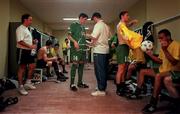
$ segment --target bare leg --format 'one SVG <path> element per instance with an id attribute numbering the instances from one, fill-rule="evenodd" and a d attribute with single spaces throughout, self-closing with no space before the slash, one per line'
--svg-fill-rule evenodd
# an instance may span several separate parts
<path id="1" fill-rule="evenodd" d="M 19 64 L 18 75 L 19 85 L 23 85 L 23 76 L 25 71 L 26 65 L 25 64 L 21 64 L 20 66 Z"/>
<path id="2" fill-rule="evenodd" d="M 118 65 L 118 70 L 116 74 L 116 84 L 120 84 L 121 78 L 120 79 L 120 74 L 121 68 L 120 70 L 120 65 Z"/>
<path id="3" fill-rule="evenodd" d="M 164 80 L 165 87 L 166 87 L 171 97 L 172 96 L 174 98 L 178 98 L 179 96 L 179 95 L 172 81 L 172 80 L 171 76 L 167 76 L 169 77 L 165 77 Z"/>
<path id="4" fill-rule="evenodd" d="M 129 80 L 131 76 L 133 71 L 136 69 L 136 65 L 135 64 L 131 64 L 128 66 L 127 79 Z"/>
<path id="5" fill-rule="evenodd" d="M 160 93 L 162 82 L 165 77 L 171 74 L 167 72 L 163 73 L 160 73 L 155 76 L 155 81 L 154 85 L 153 96 L 154 98 L 158 98 L 158 96 Z"/>
<path id="6" fill-rule="evenodd" d="M 125 64 L 120 68 L 122 69 L 121 72 L 121 82 L 125 82 L 125 73 L 126 75 L 128 65 L 126 64 Z"/>
<path id="7" fill-rule="evenodd" d="M 122 64 L 118 65 L 118 71 L 116 77 L 116 83 L 119 84 L 123 81 L 124 76 L 123 76 L 125 72 L 126 68 L 125 70 L 126 66 L 126 64 Z"/>
<path id="8" fill-rule="evenodd" d="M 141 69 L 139 74 L 137 78 L 137 87 L 140 88 L 141 88 L 144 82 L 145 75 L 146 76 L 156 77 L 154 76 L 156 75 L 153 69 Z"/>
<path id="9" fill-rule="evenodd" d="M 32 77 L 34 70 L 36 66 L 35 63 L 31 63 L 33 64 L 29 64 L 28 77 L 28 79 L 32 79 Z"/>

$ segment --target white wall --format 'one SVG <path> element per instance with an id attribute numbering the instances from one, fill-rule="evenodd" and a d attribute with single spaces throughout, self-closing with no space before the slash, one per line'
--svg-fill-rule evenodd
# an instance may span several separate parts
<path id="1" fill-rule="evenodd" d="M 147 20 L 150 20 L 154 22 L 158 22 L 164 19 L 175 16 L 175 15 L 180 14 L 180 1 L 178 0 L 147 0 Z M 180 18 L 179 18 L 175 20 L 174 20 L 164 23 L 161 25 L 155 27 L 155 38 L 157 39 L 157 35 L 158 31 L 165 28 L 170 30 L 170 31 L 172 35 L 172 39 L 180 41 Z M 160 46 L 157 40 L 157 45 L 156 53 L 158 53 Z"/>
<path id="2" fill-rule="evenodd" d="M 8 33 L 9 17 L 9 0 L 1 0 L 0 7 L 0 79 L 7 75 L 7 71 L 8 55 Z"/>

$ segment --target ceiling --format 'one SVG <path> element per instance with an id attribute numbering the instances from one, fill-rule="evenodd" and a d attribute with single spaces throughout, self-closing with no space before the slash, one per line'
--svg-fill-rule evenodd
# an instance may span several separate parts
<path id="1" fill-rule="evenodd" d="M 71 22 L 72 21 L 63 21 L 62 18 L 65 17 L 78 17 L 78 15 L 82 12 L 88 14 L 89 18 L 91 16 L 93 12 L 100 12 L 102 16 L 102 17 L 106 22 L 110 23 L 116 19 L 117 19 L 118 15 L 121 10 L 127 9 L 139 0 L 20 0 L 24 6 L 28 9 L 49 26 L 54 30 L 63 30 L 67 29 Z M 91 29 L 93 24 L 92 23 L 91 21 L 88 21 L 86 26 L 87 26 Z"/>

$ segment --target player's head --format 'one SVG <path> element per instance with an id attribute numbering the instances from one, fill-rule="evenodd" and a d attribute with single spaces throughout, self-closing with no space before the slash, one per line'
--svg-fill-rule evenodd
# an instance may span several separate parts
<path id="1" fill-rule="evenodd" d="M 56 43 L 54 46 L 54 47 L 56 50 L 59 49 L 59 43 Z"/>
<path id="2" fill-rule="evenodd" d="M 32 16 L 29 14 L 23 14 L 21 18 L 21 20 L 22 24 L 26 26 L 30 26 L 32 23 Z"/>
<path id="3" fill-rule="evenodd" d="M 80 24 L 85 24 L 85 23 L 87 20 L 88 19 L 88 15 L 84 13 L 80 13 L 79 18 Z"/>
<path id="4" fill-rule="evenodd" d="M 120 20 L 125 21 L 123 22 L 128 22 L 129 20 L 129 18 L 128 11 L 124 11 L 120 12 L 119 16 Z"/>
<path id="5" fill-rule="evenodd" d="M 53 44 L 51 40 L 47 40 L 46 43 L 47 48 L 48 47 L 52 47 L 52 43 Z"/>
<path id="6" fill-rule="evenodd" d="M 101 20 L 101 14 L 99 12 L 95 12 L 95 14 L 94 12 L 91 18 L 91 20 L 94 20 L 92 21 L 97 22 L 100 18 Z"/>
<path id="7" fill-rule="evenodd" d="M 171 34 L 169 30 L 167 29 L 163 29 L 159 31 L 158 34 L 158 38 L 160 42 L 166 40 L 167 41 L 171 41 L 172 39 L 171 38 Z"/>

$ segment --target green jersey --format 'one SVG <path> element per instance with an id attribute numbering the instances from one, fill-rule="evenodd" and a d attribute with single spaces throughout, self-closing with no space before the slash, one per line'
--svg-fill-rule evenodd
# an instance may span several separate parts
<path id="1" fill-rule="evenodd" d="M 109 42 L 110 47 L 112 43 L 117 47 L 118 43 L 118 39 L 117 34 L 116 34 L 112 36 Z"/>
<path id="2" fill-rule="evenodd" d="M 80 49 L 85 49 L 86 47 L 86 39 L 85 35 L 86 31 L 85 32 L 85 27 L 80 24 L 81 23 L 75 22 L 70 25 L 70 29 L 69 33 L 70 33 L 73 39 L 77 41 L 80 47 Z M 70 42 L 71 48 L 74 48 L 74 46 L 73 42 Z"/>

